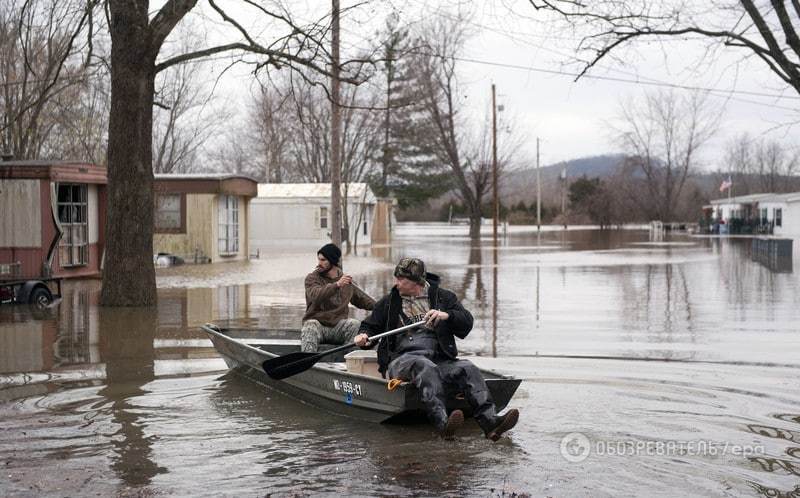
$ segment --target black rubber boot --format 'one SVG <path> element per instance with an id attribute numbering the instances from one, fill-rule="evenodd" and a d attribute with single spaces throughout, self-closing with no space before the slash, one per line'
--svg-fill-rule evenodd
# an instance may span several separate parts
<path id="1" fill-rule="evenodd" d="M 442 428 L 440 428 L 440 436 L 445 440 L 450 440 L 454 439 L 456 431 L 464 423 L 464 416 L 462 410 L 454 410 L 448 417 L 446 422 Z"/>
<path id="2" fill-rule="evenodd" d="M 496 417 L 494 423 L 485 427 L 481 424 L 484 429 L 487 438 L 493 441 L 498 441 L 502 435 L 502 434 L 511 429 L 517 424 L 519 417 L 519 411 L 516 409 L 510 409 L 503 415 Z"/>

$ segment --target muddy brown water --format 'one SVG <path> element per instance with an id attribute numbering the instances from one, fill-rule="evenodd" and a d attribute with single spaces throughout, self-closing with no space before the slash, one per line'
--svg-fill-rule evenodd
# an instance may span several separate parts
<path id="1" fill-rule="evenodd" d="M 750 259 L 750 240 L 677 236 L 652 241 L 647 231 L 547 230 L 542 233 L 514 226 L 495 251 L 490 237 L 471 245 L 463 227 L 404 223 L 391 247 L 374 248 L 344 261 L 360 286 L 376 296 L 389 290 L 392 262 L 404 255 L 421 256 L 476 316 L 475 329 L 459 346 L 475 362 L 525 379 L 510 406 L 519 408 L 523 418 L 510 436 L 492 445 L 470 422 L 454 442 L 440 442 L 426 425 L 401 426 L 369 424 L 330 414 L 224 373 L 226 367 L 197 327 L 207 321 L 229 321 L 253 327 L 297 327 L 304 310 L 302 278 L 314 265 L 314 250 L 274 250 L 251 262 L 159 269 L 159 305 L 153 310 L 116 310 L 97 307 L 99 282 L 67 282 L 62 304 L 46 312 L 32 312 L 25 307 L 0 307 L 0 496 L 264 496 L 346 495 L 357 496 L 800 496 L 800 285 L 792 264 L 771 268 Z"/>

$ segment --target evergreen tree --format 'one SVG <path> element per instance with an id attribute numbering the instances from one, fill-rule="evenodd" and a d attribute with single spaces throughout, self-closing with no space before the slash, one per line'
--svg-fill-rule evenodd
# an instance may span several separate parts
<path id="1" fill-rule="evenodd" d="M 422 103 L 418 97 L 420 82 L 414 69 L 415 59 L 411 52 L 416 42 L 410 38 L 408 28 L 401 26 L 397 15 L 392 15 L 387 19 L 382 36 L 384 57 L 383 69 L 385 85 L 384 133 L 382 151 L 380 158 L 381 170 L 372 183 L 375 191 L 380 195 L 394 194 L 401 208 L 424 202 L 450 189 L 450 183 L 446 168 L 435 156 L 432 142 L 435 132 L 430 121 L 424 118 Z"/>

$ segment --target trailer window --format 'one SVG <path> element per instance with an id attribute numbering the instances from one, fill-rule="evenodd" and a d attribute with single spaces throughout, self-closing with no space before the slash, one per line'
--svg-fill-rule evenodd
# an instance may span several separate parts
<path id="1" fill-rule="evenodd" d="M 154 228 L 156 233 L 185 233 L 185 197 L 179 193 L 177 194 L 156 194 L 155 199 Z"/>
<path id="2" fill-rule="evenodd" d="M 63 234 L 59 243 L 59 261 L 61 267 L 84 266 L 88 264 L 88 231 L 87 184 L 58 184 L 58 191 L 57 208 L 59 220 L 63 230 Z"/>
<path id="3" fill-rule="evenodd" d="M 238 253 L 239 249 L 239 234 L 238 197 L 227 195 L 220 196 L 219 207 L 219 253 L 222 255 L 232 255 Z"/>
<path id="4" fill-rule="evenodd" d="M 319 213 L 319 228 L 322 229 L 327 229 L 328 227 L 328 208 L 321 205 Z"/>

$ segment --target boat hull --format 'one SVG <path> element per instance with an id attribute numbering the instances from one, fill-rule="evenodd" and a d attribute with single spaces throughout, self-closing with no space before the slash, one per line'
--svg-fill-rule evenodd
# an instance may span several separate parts
<path id="1" fill-rule="evenodd" d="M 411 383 L 404 383 L 391 390 L 387 389 L 387 380 L 346 371 L 343 363 L 318 363 L 308 370 L 283 380 L 273 380 L 260 367 L 265 360 L 297 350 L 297 346 L 279 340 L 274 343 L 260 342 L 252 337 L 238 339 L 226 334 L 226 330 L 212 325 L 206 325 L 202 328 L 210 337 L 214 346 L 233 372 L 259 384 L 278 391 L 317 407 L 342 415 L 372 422 L 400 422 L 424 416 L 424 411 L 419 399 L 417 390 Z M 498 410 L 505 408 L 521 382 L 517 379 L 482 370 L 488 387 Z M 461 409 L 470 417 L 472 409 L 459 393 L 452 393 L 447 400 L 448 410 Z"/>

